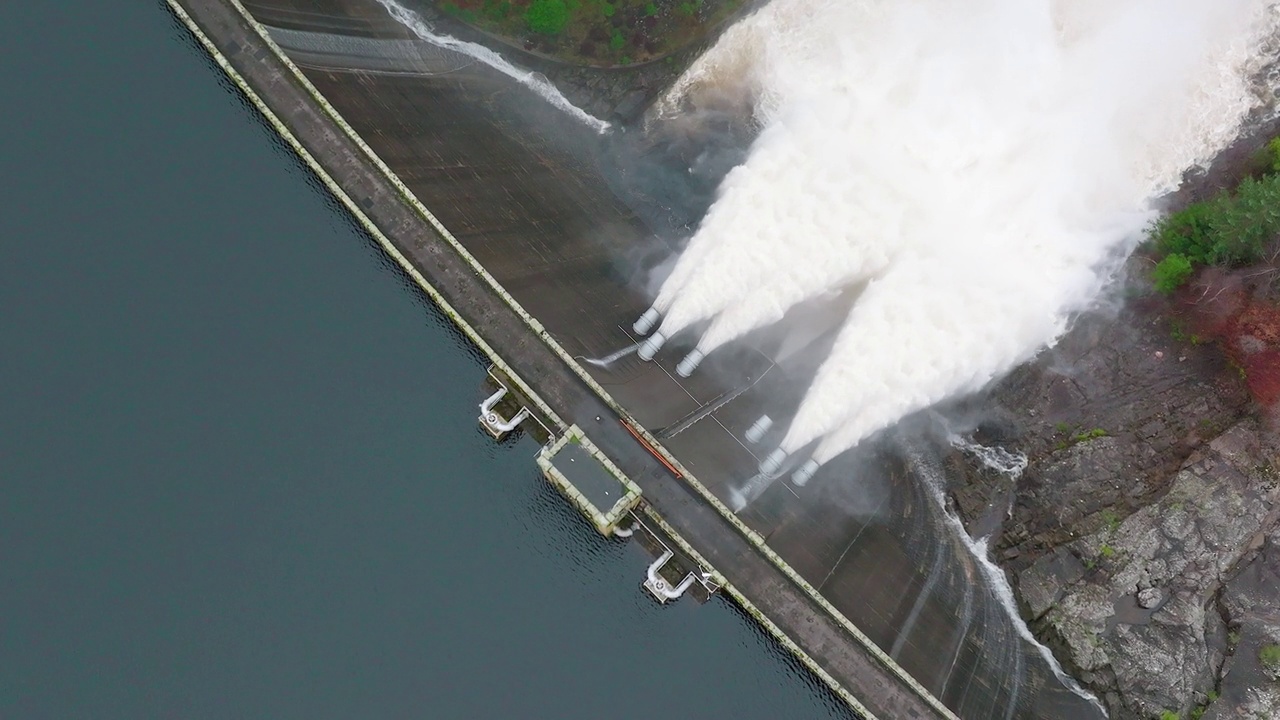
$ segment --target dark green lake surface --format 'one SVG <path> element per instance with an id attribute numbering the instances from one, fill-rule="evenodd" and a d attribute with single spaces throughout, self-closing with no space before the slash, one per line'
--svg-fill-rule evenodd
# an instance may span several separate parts
<path id="1" fill-rule="evenodd" d="M 726 600 L 659 607 L 639 587 L 648 558 L 636 546 L 601 540 L 538 476 L 529 439 L 497 446 L 474 421 L 486 364 L 334 202 L 230 86 L 161 2 L 14 2 L 0 25 L 4 192 L 0 212 L 0 719 L 130 718 L 834 718 L 848 713 Z"/>

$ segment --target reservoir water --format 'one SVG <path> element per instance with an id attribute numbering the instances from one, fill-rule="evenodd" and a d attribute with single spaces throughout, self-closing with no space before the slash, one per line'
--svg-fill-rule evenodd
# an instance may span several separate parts
<path id="1" fill-rule="evenodd" d="M 603 541 L 541 480 L 532 463 L 533 440 L 494 445 L 474 422 L 486 364 L 333 202 L 236 93 L 160 2 L 108 3 L 72 0 L 9 7 L 0 34 L 4 44 L 0 160 L 6 179 L 0 218 L 0 718 L 688 718 L 838 718 L 848 712 L 726 600 L 658 607 L 639 587 L 648 558 L 635 545 Z"/>

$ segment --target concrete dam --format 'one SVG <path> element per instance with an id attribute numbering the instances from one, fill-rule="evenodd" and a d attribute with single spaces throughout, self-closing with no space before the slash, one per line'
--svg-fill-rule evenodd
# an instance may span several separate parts
<path id="1" fill-rule="evenodd" d="M 376 0 L 166 0 L 244 96 L 368 232 L 492 363 L 489 392 L 477 398 L 481 425 L 497 438 L 518 427 L 545 442 L 536 461 L 545 474 L 604 536 L 632 537 L 652 551 L 656 562 L 639 582 L 662 603 L 726 595 L 744 609 L 862 718 L 1091 718 L 1103 713 L 1064 679 L 1013 617 L 936 491 L 939 463 L 926 447 L 906 458 L 887 449 L 839 457 L 803 487 L 776 481 L 743 503 L 740 483 L 754 474 L 788 418 L 778 415 L 779 398 L 790 398 L 792 412 L 836 330 L 821 309 L 810 309 L 812 331 L 803 337 L 761 331 L 749 343 L 705 360 L 716 372 L 680 372 L 676 363 L 693 348 L 676 338 L 650 363 L 631 353 L 643 341 L 632 325 L 651 303 L 639 277 L 678 252 L 677 231 L 697 209 L 674 207 L 636 177 L 672 172 L 637 120 L 643 104 L 631 100 L 616 109 L 605 134 L 539 99 L 526 85 L 472 57 L 422 39 Z"/>

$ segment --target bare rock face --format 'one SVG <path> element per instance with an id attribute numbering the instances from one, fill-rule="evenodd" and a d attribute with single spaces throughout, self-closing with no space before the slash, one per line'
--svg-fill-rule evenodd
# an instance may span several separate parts
<path id="1" fill-rule="evenodd" d="M 1233 572 L 1219 598 L 1219 607 L 1227 623 L 1226 650 L 1218 689 L 1219 697 L 1209 704 L 1203 717 L 1209 720 L 1243 719 L 1254 720 L 1280 718 L 1280 613 L 1276 610 L 1280 601 L 1280 531 L 1272 530 L 1260 550 Z"/>
<path id="2" fill-rule="evenodd" d="M 1117 716 L 1154 717 L 1165 710 L 1188 711 L 1215 693 L 1226 622 L 1217 611 L 1216 598 L 1232 567 L 1256 547 L 1280 507 L 1280 476 L 1270 464 L 1258 464 L 1262 451 L 1257 424 L 1246 420 L 1221 435 L 1177 474 L 1166 497 L 1137 511 L 1113 528 L 1107 527 L 1067 546 L 1084 570 L 1060 577 L 1046 571 L 1062 558 L 1040 561 L 1018 576 L 1024 595 L 1039 598 L 1052 594 L 1058 598 L 1042 619 L 1046 631 L 1060 639 L 1068 663 L 1079 670 L 1082 680 L 1105 692 Z M 1244 605 L 1280 610 L 1280 596 L 1239 601 Z M 1045 591 L 1046 577 L 1058 577 L 1058 587 L 1050 593 Z"/>
<path id="3" fill-rule="evenodd" d="M 996 548 L 999 555 L 1018 558 L 1008 564 L 1017 573 L 1027 564 L 1082 536 L 1113 524 L 1159 496 L 1190 454 L 1250 413 L 1251 399 L 1238 374 L 1214 347 L 1181 339 L 1153 314 L 1136 310 L 1119 318 L 1085 319 L 1052 351 L 998 384 L 989 397 L 998 419 L 986 424 L 999 430 L 980 434 L 976 439 L 1026 453 L 1031 462 L 1017 485 L 1011 516 L 1004 524 Z M 968 523 L 980 525 L 991 507 L 1006 508 L 1007 481 L 957 465 L 954 469 L 968 480 L 954 491 L 955 502 Z M 982 527 L 980 534 L 988 534 L 992 528 Z"/>
<path id="4" fill-rule="evenodd" d="M 1280 618 L 1280 596 L 1273 579 L 1280 576 L 1280 548 L 1273 563 L 1261 549 L 1280 512 L 1273 434 L 1253 419 L 1253 404 L 1238 374 L 1216 349 L 1173 332 L 1154 313 L 1137 309 L 1128 315 L 1082 322 L 1055 350 L 995 387 L 989 398 L 998 415 L 976 439 L 1027 453 L 1030 463 L 1016 486 L 971 468 L 953 496 L 967 523 L 985 534 L 997 530 L 995 550 L 1014 582 L 1025 617 L 1068 669 L 1104 700 L 1116 720 L 1149 720 L 1167 710 L 1188 715 L 1199 708 L 1205 717 L 1272 717 L 1273 685 L 1257 657 L 1270 638 L 1261 618 Z M 992 528 L 992 508 L 1006 508 L 1011 495 L 1013 509 Z"/>

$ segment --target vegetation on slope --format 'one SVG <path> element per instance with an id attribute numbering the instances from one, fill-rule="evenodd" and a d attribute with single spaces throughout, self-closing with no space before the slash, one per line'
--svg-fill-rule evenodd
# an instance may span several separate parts
<path id="1" fill-rule="evenodd" d="M 1153 271 L 1153 282 L 1160 292 L 1171 293 L 1188 281 L 1198 266 L 1213 265 L 1235 267 L 1253 264 L 1261 260 L 1263 253 L 1280 234 L 1280 137 L 1267 145 L 1264 171 L 1246 178 L 1233 190 L 1221 193 L 1205 201 L 1194 203 L 1179 211 L 1158 220 L 1150 229 L 1150 236 L 1160 260 Z"/>

